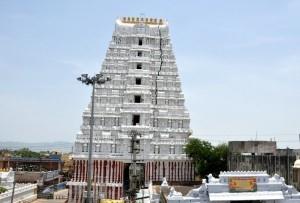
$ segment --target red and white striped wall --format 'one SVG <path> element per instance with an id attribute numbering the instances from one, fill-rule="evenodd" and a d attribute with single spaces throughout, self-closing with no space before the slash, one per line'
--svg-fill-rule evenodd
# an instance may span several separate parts
<path id="1" fill-rule="evenodd" d="M 124 163 L 120 161 L 112 160 L 93 160 L 93 173 L 92 179 L 93 185 L 92 185 L 94 193 L 94 198 L 98 199 L 101 194 L 106 198 L 111 199 L 120 199 L 123 195 L 123 181 Z M 78 203 L 83 201 L 83 193 L 85 190 L 87 178 L 88 160 L 74 160 L 74 167 L 75 169 L 73 178 L 69 186 L 69 202 L 74 202 Z"/>
<path id="2" fill-rule="evenodd" d="M 125 165 L 122 161 L 110 160 L 93 160 L 93 183 L 94 199 L 99 199 L 100 194 L 101 195 L 108 199 L 119 199 L 123 197 L 123 193 L 124 171 Z M 161 182 L 164 176 L 168 182 L 177 182 L 194 181 L 194 164 L 190 161 L 147 161 L 144 167 L 145 183 L 149 183 L 150 181 L 154 181 Z M 83 193 L 86 189 L 87 174 L 88 162 L 87 160 L 74 160 L 74 169 L 75 167 L 74 175 L 72 180 L 69 184 L 69 202 L 75 203 L 79 203 L 83 202 Z"/>
<path id="3" fill-rule="evenodd" d="M 94 160 L 93 163 L 93 176 L 92 178 L 93 182 L 98 183 L 123 183 L 123 178 L 124 164 L 122 161 L 108 160 Z M 75 169 L 73 179 L 74 182 L 86 182 L 87 178 L 87 174 L 88 162 L 87 160 L 74 160 L 74 165 Z"/>
<path id="4" fill-rule="evenodd" d="M 166 178 L 168 182 L 179 182 L 190 181 L 194 181 L 194 164 L 190 161 L 150 161 L 145 163 L 145 182 L 148 183 L 151 181 L 162 181 L 163 177 L 167 177 Z"/>

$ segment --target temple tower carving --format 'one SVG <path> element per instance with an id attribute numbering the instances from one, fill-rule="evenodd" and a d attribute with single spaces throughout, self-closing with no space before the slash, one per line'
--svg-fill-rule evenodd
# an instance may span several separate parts
<path id="1" fill-rule="evenodd" d="M 111 78 L 109 82 L 96 86 L 95 95 L 95 113 L 93 149 L 93 193 L 96 200 L 98 197 L 116 199 L 122 198 L 128 184 L 128 169 L 131 162 L 130 145 L 130 132 L 134 130 L 140 133 L 140 146 L 141 150 L 137 158 L 140 162 L 141 170 L 146 185 L 151 181 L 161 181 L 165 176 L 169 182 L 186 182 L 194 180 L 194 166 L 184 152 L 184 147 L 191 132 L 189 114 L 184 105 L 184 98 L 170 39 L 168 22 L 164 19 L 123 17 L 116 20 L 115 28 L 100 73 Z M 76 136 L 73 157 L 75 170 L 73 178 L 69 183 L 69 202 L 82 202 L 87 178 L 89 132 L 90 104 L 83 114 L 83 121 L 80 131 Z"/>

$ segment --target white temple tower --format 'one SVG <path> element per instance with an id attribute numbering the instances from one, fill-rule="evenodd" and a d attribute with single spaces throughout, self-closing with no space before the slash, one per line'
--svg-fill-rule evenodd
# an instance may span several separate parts
<path id="1" fill-rule="evenodd" d="M 178 182 L 182 183 L 194 180 L 194 166 L 184 153 L 184 147 L 191 132 L 189 125 L 190 121 L 189 114 L 184 105 L 184 96 L 181 89 L 181 84 L 170 40 L 168 22 L 162 19 L 124 17 L 116 20 L 115 30 L 100 72 L 112 80 L 96 87 L 95 96 L 95 118 L 93 147 L 93 194 L 97 200 L 100 196 L 105 198 L 118 199 L 123 196 L 125 187 L 128 183 L 128 167 L 131 162 L 130 145 L 130 131 L 135 130 L 141 134 L 140 142 L 141 150 L 138 157 L 143 168 L 144 180 L 146 185 L 151 181 L 161 181 L 164 176 L 170 182 Z M 69 185 L 69 202 L 81 202 L 83 198 L 83 192 L 86 186 L 89 133 L 90 106 L 83 112 L 83 122 L 80 133 L 76 137 L 73 156 L 75 169 L 73 178 Z"/>

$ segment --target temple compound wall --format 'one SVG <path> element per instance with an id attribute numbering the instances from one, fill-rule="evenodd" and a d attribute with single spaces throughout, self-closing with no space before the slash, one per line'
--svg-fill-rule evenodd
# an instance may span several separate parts
<path id="1" fill-rule="evenodd" d="M 110 77 L 111 81 L 96 86 L 94 99 L 95 105 L 95 114 L 93 144 L 92 148 L 93 154 L 93 194 L 95 199 L 104 198 L 118 199 L 124 196 L 129 184 L 129 167 L 131 162 L 131 131 L 139 132 L 139 138 L 140 151 L 137 156 L 138 164 L 142 167 L 144 182 L 146 186 L 152 181 L 161 181 L 164 176 L 170 181 L 189 182 L 194 180 L 194 167 L 191 161 L 184 152 L 184 147 L 191 132 L 189 114 L 184 105 L 185 100 L 181 89 L 181 85 L 170 39 L 168 22 L 161 19 L 124 17 L 116 20 L 115 28 L 100 72 L 106 77 Z M 69 183 L 69 202 L 82 202 L 86 186 L 90 129 L 91 103 L 83 113 L 83 121 L 80 131 L 76 137 L 73 156 L 75 171 L 73 178 Z"/>

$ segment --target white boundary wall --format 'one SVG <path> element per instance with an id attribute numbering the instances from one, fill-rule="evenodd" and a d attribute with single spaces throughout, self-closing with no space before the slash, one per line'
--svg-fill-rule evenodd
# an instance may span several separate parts
<path id="1" fill-rule="evenodd" d="M 31 202 L 37 199 L 37 185 L 35 184 L 16 184 L 16 186 L 14 196 L 14 203 L 24 203 Z M 10 188 L 10 190 L 4 193 L 0 194 L 0 202 L 3 203 L 10 203 L 11 201 L 12 190 Z"/>

